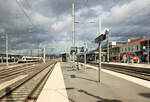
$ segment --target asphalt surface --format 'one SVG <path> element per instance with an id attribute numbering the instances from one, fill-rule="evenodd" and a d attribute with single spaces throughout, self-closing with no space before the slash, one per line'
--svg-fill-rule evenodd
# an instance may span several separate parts
<path id="1" fill-rule="evenodd" d="M 62 62 L 61 65 L 62 70 L 65 83 L 67 92 L 69 99 L 70 102 L 150 102 L 150 89 L 139 85 L 128 81 L 112 75 L 102 72 L 102 83 L 99 83 L 97 82 L 98 78 L 98 74 L 97 70 L 91 69 L 92 68 L 87 68 L 86 72 L 81 71 L 83 70 L 77 71 L 72 70 L 72 63 L 68 63 Z"/>

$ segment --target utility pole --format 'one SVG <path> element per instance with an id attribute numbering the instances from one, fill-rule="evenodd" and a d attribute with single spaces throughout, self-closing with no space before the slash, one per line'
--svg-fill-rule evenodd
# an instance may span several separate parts
<path id="1" fill-rule="evenodd" d="M 45 46 L 43 49 L 43 61 L 45 64 Z"/>
<path id="2" fill-rule="evenodd" d="M 39 56 L 39 39 L 38 41 L 38 58 Z"/>
<path id="3" fill-rule="evenodd" d="M 31 57 L 32 55 L 32 49 L 30 50 L 31 52 Z"/>
<path id="4" fill-rule="evenodd" d="M 98 81 L 101 82 L 101 42 L 99 42 L 99 63 L 98 76 Z M 101 18 L 99 16 L 99 22 L 98 20 L 99 24 L 99 33 L 101 36 Z"/>
<path id="5" fill-rule="evenodd" d="M 2 34 L 4 35 L 0 35 L 1 38 L 5 38 L 6 42 L 5 41 L 6 45 L 6 66 L 8 66 L 8 36 L 9 35 L 5 34 L 5 30 L 4 29 L 0 29 L 0 32 L 4 33 Z"/>
<path id="6" fill-rule="evenodd" d="M 8 67 L 8 35 L 6 33 L 6 64 Z"/>
<path id="7" fill-rule="evenodd" d="M 66 40 L 65 38 L 66 46 L 66 51 L 65 49 L 66 55 L 66 63 L 67 61 L 67 56 L 68 58 L 67 53 L 67 39 L 68 41 L 67 36 L 67 32 L 66 34 Z"/>
<path id="8" fill-rule="evenodd" d="M 85 42 L 84 51 L 84 71 L 86 71 L 86 44 Z"/>
<path id="9" fill-rule="evenodd" d="M 75 49 L 75 9 L 74 11 L 75 7 L 74 2 L 72 5 L 72 37 L 73 49 Z M 75 66 L 75 52 L 73 50 L 73 69 Z"/>
<path id="10" fill-rule="evenodd" d="M 109 34 L 107 34 L 107 62 L 109 62 Z"/>

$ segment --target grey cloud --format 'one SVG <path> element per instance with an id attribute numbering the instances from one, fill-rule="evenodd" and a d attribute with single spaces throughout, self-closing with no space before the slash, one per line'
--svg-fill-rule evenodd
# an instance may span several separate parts
<path id="1" fill-rule="evenodd" d="M 5 28 L 6 32 L 9 36 L 9 48 L 12 49 L 18 48 L 19 49 L 36 48 L 40 45 L 48 45 L 54 43 L 56 47 L 61 48 L 61 51 L 65 50 L 60 47 L 64 48 L 66 46 L 70 47 L 72 42 L 69 40 L 67 44 L 65 42 L 65 34 L 68 34 L 70 40 L 72 40 L 72 23 L 71 25 L 72 4 L 73 0 L 26 0 L 31 4 L 29 8 L 29 6 L 25 0 L 19 0 L 23 8 L 30 17 L 34 25 L 30 33 L 29 30 L 31 23 L 25 16 L 16 3 L 15 0 L 0 0 L 0 28 Z M 111 28 L 110 36 L 113 37 L 110 39 L 114 40 L 117 39 L 124 40 L 135 37 L 147 36 L 148 37 L 150 22 L 149 18 L 150 16 L 149 10 L 149 6 L 145 7 L 146 3 L 142 5 L 143 9 L 139 9 L 138 5 L 135 10 L 134 2 L 136 3 L 137 0 L 81 0 L 74 0 L 75 6 L 76 20 L 80 20 L 81 22 L 85 22 L 91 19 L 97 21 L 99 16 L 102 15 L 102 31 L 106 27 Z M 84 42 L 85 41 L 91 43 L 97 35 L 98 24 L 92 24 L 82 23 L 76 25 L 76 40 Z M 55 28 L 62 28 L 55 32 L 52 27 L 55 23 L 60 25 Z M 122 7 L 126 7 L 126 6 L 130 8 L 123 9 Z M 143 2 L 147 0 L 145 0 L 138 2 Z M 94 47 L 96 45 L 92 43 Z M 115 7 L 117 9 L 115 12 Z M 138 14 L 136 13 L 138 10 Z M 109 16 L 106 15 L 109 14 Z"/>

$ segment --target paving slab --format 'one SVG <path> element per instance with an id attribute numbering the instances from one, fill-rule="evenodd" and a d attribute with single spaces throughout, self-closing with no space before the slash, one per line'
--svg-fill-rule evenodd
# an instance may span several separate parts
<path id="1" fill-rule="evenodd" d="M 67 62 L 61 62 L 61 66 L 65 83 L 69 101 L 72 102 L 150 102 L 150 88 L 146 87 L 143 86 L 135 83 L 116 76 L 105 72 L 102 72 L 102 82 L 100 83 L 98 83 L 98 71 L 89 67 L 87 67 L 86 72 L 84 72 L 81 70 L 78 71 L 72 70 L 72 64 L 71 62 L 65 63 Z"/>

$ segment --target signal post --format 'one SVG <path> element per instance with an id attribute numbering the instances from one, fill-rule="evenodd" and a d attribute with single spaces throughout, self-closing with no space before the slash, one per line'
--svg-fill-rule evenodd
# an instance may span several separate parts
<path id="1" fill-rule="evenodd" d="M 101 42 L 106 39 L 106 37 L 109 31 L 108 29 L 105 29 L 105 34 L 101 34 L 101 18 L 99 16 L 99 33 L 100 35 L 96 38 L 95 39 L 95 43 L 98 43 L 99 47 L 98 45 L 99 51 L 99 63 L 98 76 L 98 82 L 101 82 Z"/>

